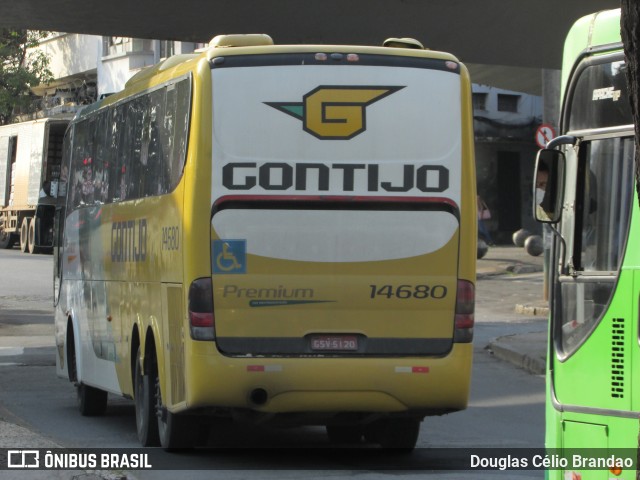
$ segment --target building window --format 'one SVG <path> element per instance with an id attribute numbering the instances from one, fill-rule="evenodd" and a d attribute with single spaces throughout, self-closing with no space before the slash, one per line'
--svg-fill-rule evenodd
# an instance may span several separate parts
<path id="1" fill-rule="evenodd" d="M 486 110 L 487 97 L 487 93 L 477 93 L 475 92 L 472 94 L 473 108 L 474 111 L 478 110 L 482 110 L 482 111 Z"/>
<path id="2" fill-rule="evenodd" d="M 160 58 L 168 58 L 174 55 L 175 53 L 175 42 L 173 41 L 169 41 L 163 40 L 161 41 L 160 42 L 160 53 L 159 51 Z"/>
<path id="3" fill-rule="evenodd" d="M 117 55 L 121 55 L 134 52 L 148 52 L 152 51 L 151 43 L 152 41 L 148 39 L 139 39 L 127 37 L 118 37 L 113 36 L 109 37 L 103 37 L 103 56 Z"/>
<path id="4" fill-rule="evenodd" d="M 498 111 L 509 112 L 518 113 L 518 106 L 520 95 L 498 94 L 497 99 Z"/>

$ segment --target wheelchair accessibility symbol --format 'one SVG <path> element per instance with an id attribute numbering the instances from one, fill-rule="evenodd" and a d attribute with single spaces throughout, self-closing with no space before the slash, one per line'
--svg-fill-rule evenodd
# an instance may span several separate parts
<path id="1" fill-rule="evenodd" d="M 246 274 L 246 240 L 214 240 L 212 244 L 212 268 L 214 274 Z"/>

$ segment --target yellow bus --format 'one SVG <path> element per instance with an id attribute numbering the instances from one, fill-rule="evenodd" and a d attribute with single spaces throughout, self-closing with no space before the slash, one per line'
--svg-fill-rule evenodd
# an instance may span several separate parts
<path id="1" fill-rule="evenodd" d="M 124 90 L 85 109 L 69 126 L 64 149 L 70 172 L 66 206 L 58 210 L 55 261 L 57 374 L 74 382 L 82 415 L 99 415 L 107 409 L 107 393 L 134 399 L 139 440 L 143 446 L 188 447 L 207 435 L 217 417 L 326 426 L 330 442 L 374 441 L 386 448 L 414 449 L 423 417 L 466 409 L 471 375 L 477 225 L 470 80 L 466 69 L 453 55 L 426 50 L 412 39 L 392 39 L 383 46 L 277 46 L 265 35 L 217 36 L 204 53 L 173 57 L 132 77 Z"/>

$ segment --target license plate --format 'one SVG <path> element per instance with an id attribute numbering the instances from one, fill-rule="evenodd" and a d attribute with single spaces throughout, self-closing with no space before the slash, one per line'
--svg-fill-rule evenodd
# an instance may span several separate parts
<path id="1" fill-rule="evenodd" d="M 311 337 L 311 349 L 317 351 L 358 351 L 358 336 L 332 335 L 323 335 L 321 336 L 315 336 Z"/>

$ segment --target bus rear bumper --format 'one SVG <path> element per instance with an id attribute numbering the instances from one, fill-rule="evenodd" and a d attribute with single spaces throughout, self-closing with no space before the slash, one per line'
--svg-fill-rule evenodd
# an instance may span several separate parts
<path id="1" fill-rule="evenodd" d="M 187 366 L 186 401 L 182 406 L 187 409 L 198 409 L 207 407 L 249 409 L 267 413 L 323 412 L 329 413 L 352 412 L 376 412 L 385 413 L 420 412 L 444 413 L 467 408 L 472 358 L 472 344 L 455 344 L 449 355 L 441 358 L 237 358 L 220 356 L 213 345 L 197 342 L 194 346 L 193 362 Z"/>

